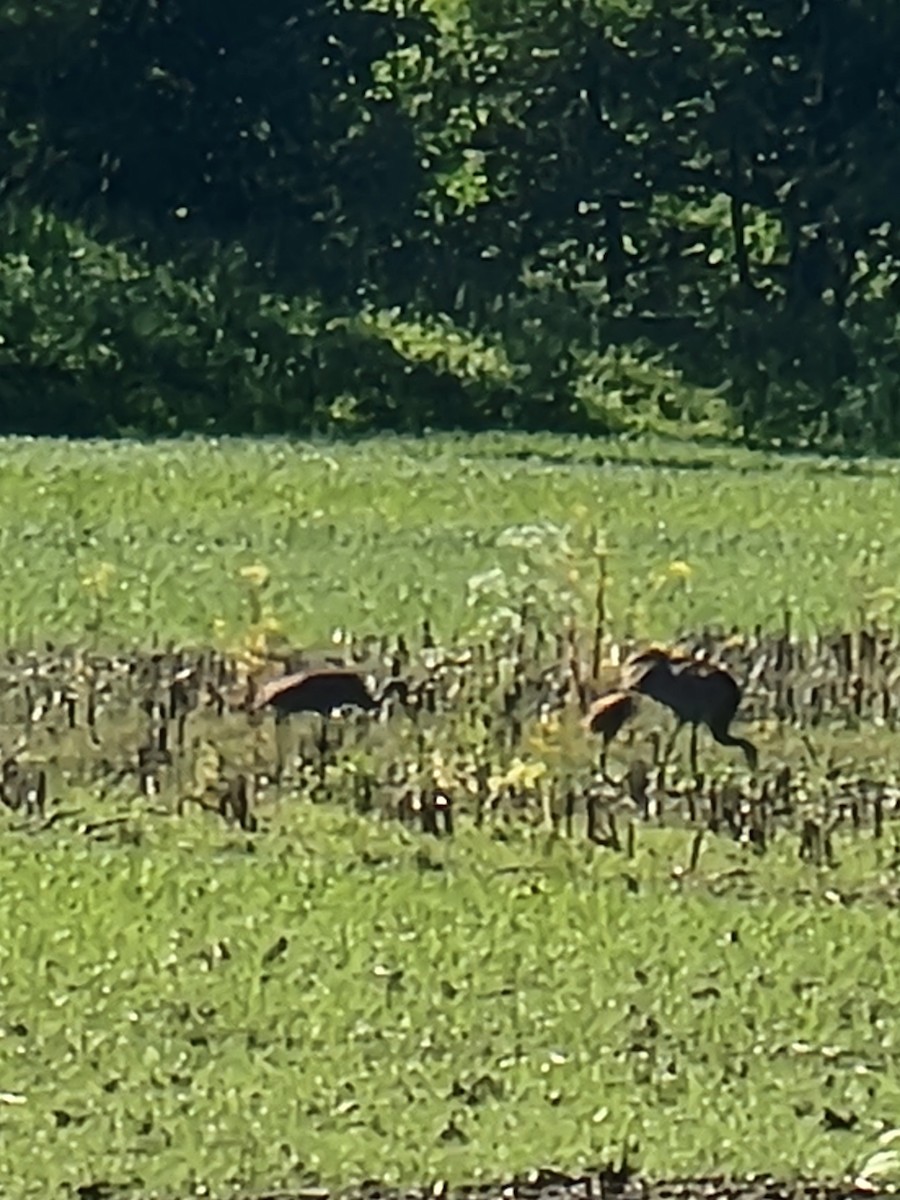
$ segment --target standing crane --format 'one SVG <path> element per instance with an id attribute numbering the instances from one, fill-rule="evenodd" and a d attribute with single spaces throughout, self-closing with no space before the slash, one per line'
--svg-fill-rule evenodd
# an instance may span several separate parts
<path id="1" fill-rule="evenodd" d="M 732 675 L 723 668 L 655 646 L 630 658 L 623 667 L 621 685 L 625 692 L 633 691 L 649 697 L 669 708 L 678 720 L 663 756 L 663 764 L 668 760 L 678 735 L 684 725 L 691 725 L 691 770 L 697 775 L 697 733 L 699 725 L 705 725 L 719 745 L 741 748 L 751 771 L 756 769 L 758 758 L 757 747 L 748 739 L 731 734 L 729 728 L 737 712 L 742 696 L 742 689 Z"/>
<path id="2" fill-rule="evenodd" d="M 346 667 L 326 666 L 286 674 L 257 687 L 251 681 L 251 689 L 244 705 L 252 715 L 265 708 L 273 708 L 275 713 L 277 763 L 275 776 L 280 778 L 284 763 L 284 748 L 277 733 L 291 715 L 303 712 L 317 713 L 322 719 L 318 746 L 323 771 L 327 746 L 328 718 L 336 708 L 353 707 L 368 712 L 378 709 L 390 694 L 397 694 L 404 703 L 408 697 L 408 685 L 405 679 L 391 678 L 377 695 L 373 695 L 359 672 Z"/>

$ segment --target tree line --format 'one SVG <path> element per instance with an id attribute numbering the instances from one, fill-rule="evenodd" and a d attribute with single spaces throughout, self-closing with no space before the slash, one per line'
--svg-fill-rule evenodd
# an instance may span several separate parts
<path id="1" fill-rule="evenodd" d="M 900 438 L 900 299 L 897 196 L 900 192 L 900 8 L 891 0 L 415 0 L 30 0 L 0 0 L 0 429 L 17 432 L 103 434 L 511 427 L 603 432 L 687 422 L 747 441 L 858 450 L 894 448 Z"/>

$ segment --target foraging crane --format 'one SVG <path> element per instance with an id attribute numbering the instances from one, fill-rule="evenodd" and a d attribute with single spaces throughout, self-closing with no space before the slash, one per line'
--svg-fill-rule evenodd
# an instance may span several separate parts
<path id="1" fill-rule="evenodd" d="M 345 668 L 329 667 L 308 670 L 284 675 L 264 684 L 253 693 L 248 705 L 250 712 L 257 712 L 266 706 L 273 708 L 279 721 L 294 713 L 311 712 L 327 717 L 334 709 L 351 706 L 367 711 L 378 709 L 391 694 L 396 694 L 404 704 L 408 696 L 408 685 L 405 680 L 394 678 L 389 680 L 377 696 L 373 696 L 359 672 Z"/>
<path id="2" fill-rule="evenodd" d="M 602 741 L 599 765 L 603 776 L 607 776 L 606 765 L 608 747 L 628 720 L 634 716 L 637 710 L 637 701 L 635 696 L 629 692 L 617 690 L 608 693 L 594 700 L 588 707 L 582 721 L 583 728 L 589 733 L 598 734 L 602 737 Z"/>
<path id="3" fill-rule="evenodd" d="M 697 729 L 700 724 L 707 726 L 717 744 L 741 748 L 751 771 L 756 769 L 758 758 L 756 746 L 748 739 L 732 735 L 729 730 L 742 698 L 742 689 L 731 674 L 722 668 L 655 646 L 630 658 L 623 668 L 621 684 L 623 690 L 637 692 L 661 703 L 674 713 L 678 722 L 663 755 L 663 763 L 667 762 L 681 728 L 688 723 L 692 727 L 691 764 L 693 772 L 697 775 Z"/>

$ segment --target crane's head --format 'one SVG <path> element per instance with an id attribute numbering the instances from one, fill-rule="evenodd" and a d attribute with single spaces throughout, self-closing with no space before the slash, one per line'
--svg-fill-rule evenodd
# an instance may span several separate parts
<path id="1" fill-rule="evenodd" d="M 379 707 L 392 697 L 396 697 L 403 706 L 408 705 L 410 698 L 410 685 L 407 679 L 399 677 L 393 677 L 386 682 L 376 702 Z"/>

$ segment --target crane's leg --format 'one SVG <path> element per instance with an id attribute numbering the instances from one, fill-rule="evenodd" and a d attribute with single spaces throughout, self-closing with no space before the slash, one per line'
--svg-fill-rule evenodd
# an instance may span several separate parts
<path id="1" fill-rule="evenodd" d="M 698 767 L 698 724 L 692 724 L 691 728 L 690 761 L 692 774 L 695 780 L 699 774 Z"/>
<path id="2" fill-rule="evenodd" d="M 323 713 L 319 732 L 319 736 L 315 744 L 319 753 L 318 766 L 318 770 L 320 782 L 324 783 L 326 771 L 327 757 L 329 746 L 329 723 L 328 716 Z"/>
<path id="3" fill-rule="evenodd" d="M 667 764 L 675 745 L 678 736 L 684 724 L 682 721 L 678 721 L 666 745 L 660 764 L 661 768 Z"/>
<path id="4" fill-rule="evenodd" d="M 288 715 L 276 710 L 274 726 L 275 753 L 276 757 L 275 766 L 275 776 L 276 782 L 281 783 L 285 772 L 286 762 L 286 744 L 289 740 L 290 734 L 290 723 Z"/>
<path id="5" fill-rule="evenodd" d="M 613 737 L 608 736 L 604 736 L 602 740 L 599 761 L 599 767 L 601 776 L 604 782 L 611 784 L 617 783 L 611 776 L 608 770 L 608 751 L 610 743 L 614 740 L 614 734 Z"/>
<path id="6" fill-rule="evenodd" d="M 684 722 L 679 721 L 676 725 L 666 745 L 663 753 L 657 765 L 657 787 L 664 791 L 665 788 L 665 778 L 667 765 Z"/>

